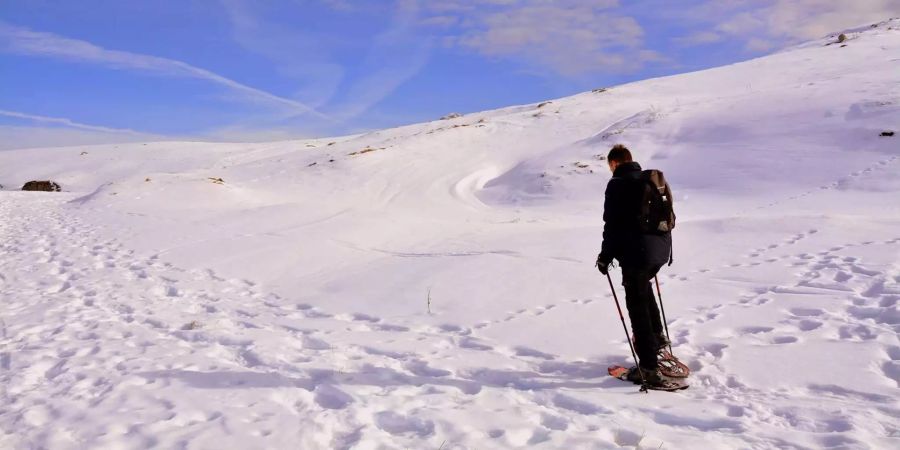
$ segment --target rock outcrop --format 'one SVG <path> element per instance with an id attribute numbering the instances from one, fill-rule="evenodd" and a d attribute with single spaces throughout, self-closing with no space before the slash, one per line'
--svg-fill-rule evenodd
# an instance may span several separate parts
<path id="1" fill-rule="evenodd" d="M 35 191 L 58 192 L 62 190 L 59 184 L 55 182 L 48 180 L 43 181 L 29 181 L 24 184 L 22 188 L 23 191 Z"/>

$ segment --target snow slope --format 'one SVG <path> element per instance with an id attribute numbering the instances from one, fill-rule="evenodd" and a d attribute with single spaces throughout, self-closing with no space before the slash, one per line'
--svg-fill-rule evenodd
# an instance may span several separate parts
<path id="1" fill-rule="evenodd" d="M 844 47 L 832 36 L 759 59 L 705 71 L 633 83 L 562 99 L 347 137 L 261 144 L 159 143 L 0 151 L 0 327 L 0 448 L 634 448 L 896 448 L 900 443 L 900 312 L 900 137 L 879 137 L 880 131 L 900 128 L 900 19 L 852 31 Z M 605 280 L 592 267 L 600 244 L 603 189 L 610 176 L 601 156 L 617 141 L 630 146 L 643 166 L 664 169 L 676 194 L 675 264 L 659 276 L 676 353 L 693 368 L 692 389 L 678 393 L 638 394 L 636 388 L 605 376 L 607 365 L 628 363 L 629 351 Z M 65 187 L 61 194 L 10 192 L 29 179 L 54 179 Z"/>

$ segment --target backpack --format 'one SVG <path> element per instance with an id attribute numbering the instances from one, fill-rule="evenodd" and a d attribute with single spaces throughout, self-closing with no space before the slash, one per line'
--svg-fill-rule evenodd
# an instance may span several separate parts
<path id="1" fill-rule="evenodd" d="M 671 190 L 664 177 L 663 172 L 653 169 L 642 171 L 640 178 L 643 182 L 644 186 L 639 214 L 639 218 L 641 230 L 644 234 L 650 234 L 663 235 L 671 232 L 675 225 L 675 214 L 673 208 L 673 198 Z"/>

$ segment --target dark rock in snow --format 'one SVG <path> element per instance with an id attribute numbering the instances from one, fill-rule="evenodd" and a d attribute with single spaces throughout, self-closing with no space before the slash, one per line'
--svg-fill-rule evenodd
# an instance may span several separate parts
<path id="1" fill-rule="evenodd" d="M 45 181 L 30 181 L 25 183 L 22 188 L 23 191 L 36 191 L 57 192 L 61 191 L 60 185 L 52 181 L 47 180 Z"/>
<path id="2" fill-rule="evenodd" d="M 891 137 L 895 135 L 894 131 L 884 131 L 880 133 L 881 138 L 882 137 Z"/>

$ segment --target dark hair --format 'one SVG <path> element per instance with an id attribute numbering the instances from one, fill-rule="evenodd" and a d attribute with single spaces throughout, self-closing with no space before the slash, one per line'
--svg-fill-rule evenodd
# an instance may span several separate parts
<path id="1" fill-rule="evenodd" d="M 608 154 L 607 159 L 610 163 L 611 162 L 623 163 L 632 161 L 632 157 L 631 153 L 628 148 L 621 144 L 617 144 L 612 147 Z"/>

